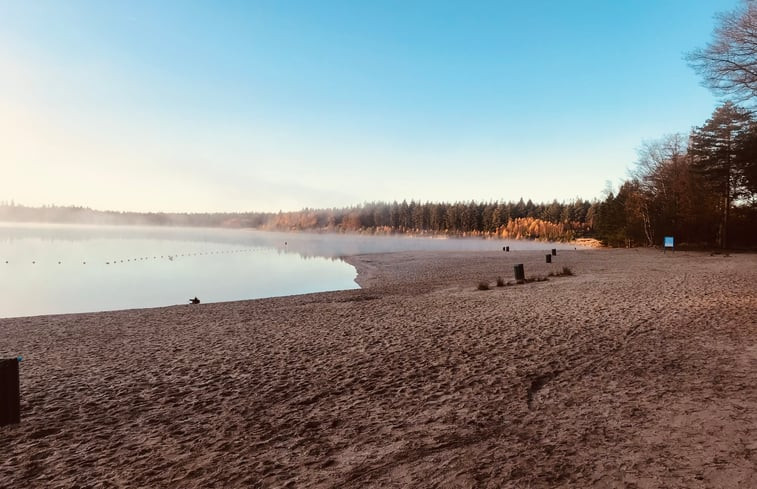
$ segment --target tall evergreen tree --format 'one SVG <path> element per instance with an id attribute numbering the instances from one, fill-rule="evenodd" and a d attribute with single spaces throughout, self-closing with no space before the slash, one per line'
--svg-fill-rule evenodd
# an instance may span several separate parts
<path id="1" fill-rule="evenodd" d="M 733 202 L 741 197 L 745 189 L 744 162 L 741 153 L 749 133 L 750 126 L 753 121 L 749 112 L 729 101 L 715 109 L 711 118 L 701 127 L 694 129 L 690 139 L 690 151 L 693 157 L 693 169 L 701 174 L 705 179 L 706 185 L 713 194 L 717 195 L 719 202 L 719 213 L 721 217 L 718 235 L 720 246 L 725 249 L 728 245 L 728 234 L 729 218 Z"/>

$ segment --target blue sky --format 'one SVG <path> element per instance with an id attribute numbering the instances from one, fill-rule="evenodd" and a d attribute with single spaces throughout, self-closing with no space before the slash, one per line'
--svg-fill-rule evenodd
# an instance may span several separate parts
<path id="1" fill-rule="evenodd" d="M 684 54 L 710 40 L 716 13 L 736 8 L 737 0 L 541 1 L 446 2 L 442 1 L 212 1 L 0 2 L 0 140 L 0 198 L 28 204 L 85 205 L 100 209 L 151 211 L 269 211 L 348 206 L 376 200 L 442 201 L 598 198 L 608 180 L 616 185 L 632 166 L 641 142 L 703 124 L 718 102 L 682 59 Z"/>

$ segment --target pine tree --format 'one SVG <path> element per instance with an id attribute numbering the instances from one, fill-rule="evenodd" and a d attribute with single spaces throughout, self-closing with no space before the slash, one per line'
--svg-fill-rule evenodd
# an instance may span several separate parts
<path id="1" fill-rule="evenodd" d="M 742 196 L 745 189 L 744 162 L 740 155 L 743 144 L 749 133 L 749 129 L 752 119 L 748 111 L 737 106 L 731 102 L 727 102 L 715 110 L 711 118 L 701 127 L 694 129 L 690 139 L 690 151 L 693 157 L 693 169 L 704 177 L 708 189 L 718 197 L 721 220 L 718 234 L 720 246 L 725 249 L 728 245 L 728 230 L 730 213 L 733 202 Z"/>

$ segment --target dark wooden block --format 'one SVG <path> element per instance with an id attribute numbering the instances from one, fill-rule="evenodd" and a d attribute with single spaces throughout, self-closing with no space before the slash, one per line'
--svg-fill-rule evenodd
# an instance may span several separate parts
<path id="1" fill-rule="evenodd" d="M 518 264 L 514 266 L 514 270 L 515 280 L 518 281 L 524 281 L 525 279 L 525 275 L 524 268 L 523 264 Z"/>
<path id="2" fill-rule="evenodd" d="M 20 389 L 19 362 L 16 357 L 11 359 L 0 359 L 0 426 L 20 423 Z"/>

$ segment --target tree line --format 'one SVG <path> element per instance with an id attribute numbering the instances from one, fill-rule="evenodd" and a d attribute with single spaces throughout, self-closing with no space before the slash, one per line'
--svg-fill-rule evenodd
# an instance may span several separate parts
<path id="1" fill-rule="evenodd" d="M 703 247 L 747 247 L 757 245 L 757 124 L 750 112 L 727 101 L 717 108 L 710 119 L 701 127 L 697 127 L 686 137 L 680 134 L 670 135 L 643 145 L 637 165 L 632 177 L 623 183 L 616 194 L 610 193 L 599 206 L 594 224 L 596 233 L 607 244 L 616 246 L 661 245 L 664 236 L 673 236 L 677 241 Z"/>
<path id="2" fill-rule="evenodd" d="M 757 121 L 752 110 L 735 102 L 752 105 L 757 98 L 757 4 L 746 1 L 737 10 L 721 15 L 713 40 L 708 46 L 688 54 L 689 64 L 703 77 L 704 84 L 718 94 L 730 98 L 717 107 L 710 118 L 687 135 L 676 134 L 643 144 L 635 171 L 620 187 L 617 194 L 609 193 L 599 206 L 594 223 L 597 235 L 609 245 L 660 245 L 664 236 L 672 236 L 679 241 L 705 246 L 718 246 L 722 248 L 757 245 Z"/>
<path id="3" fill-rule="evenodd" d="M 343 232 L 363 232 L 385 234 L 401 233 L 406 234 L 472 236 L 484 236 L 567 241 L 590 234 L 597 203 L 578 199 L 569 203 L 535 203 L 521 199 L 516 202 L 466 202 L 446 203 L 406 201 L 389 203 L 381 202 L 368 203 L 354 207 L 342 209 L 308 210 L 277 214 L 271 217 L 263 227 L 267 229 L 288 230 L 321 230 Z"/>
<path id="4" fill-rule="evenodd" d="M 236 213 L 147 213 L 99 211 L 84 207 L 69 206 L 65 207 L 54 206 L 30 207 L 0 202 L 0 220 L 9 221 L 144 225 L 158 225 L 259 228 L 267 230 L 298 231 L 355 232 L 373 234 L 401 234 L 492 237 L 565 241 L 592 235 L 592 225 L 599 203 L 577 199 L 568 203 L 553 202 L 537 204 L 522 198 L 516 202 L 471 202 L 442 203 L 407 201 L 387 203 L 375 202 L 347 208 L 309 209 L 293 212 L 263 213 L 256 212 Z"/>
<path id="5" fill-rule="evenodd" d="M 46 205 L 39 207 L 31 207 L 5 201 L 0 201 L 0 222 L 39 222 L 81 224 L 110 225 L 178 226 L 199 227 L 261 227 L 272 214 L 268 213 L 181 213 L 101 211 L 81 206 L 68 206 Z"/>

